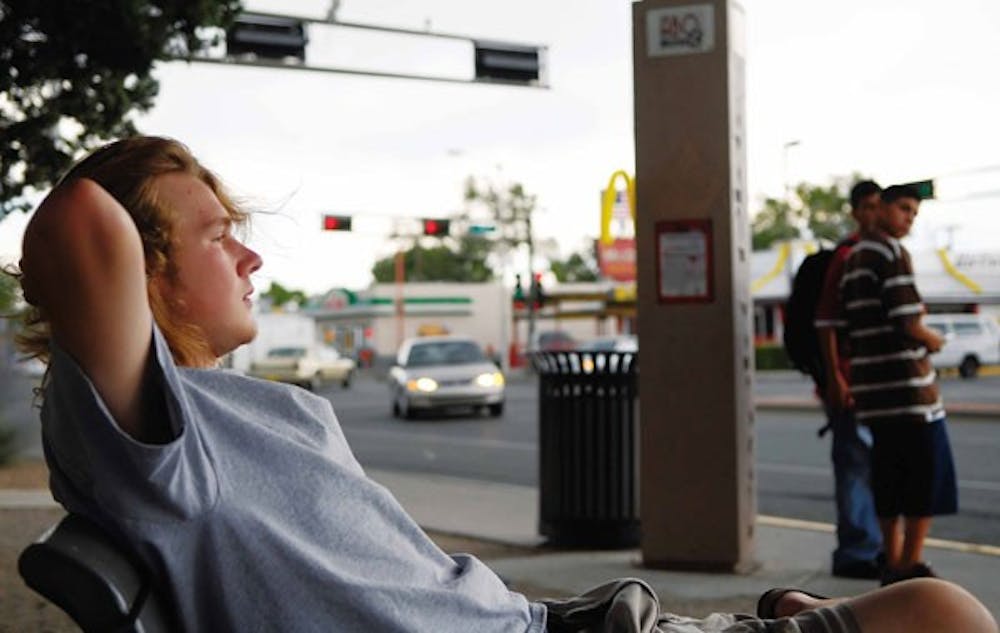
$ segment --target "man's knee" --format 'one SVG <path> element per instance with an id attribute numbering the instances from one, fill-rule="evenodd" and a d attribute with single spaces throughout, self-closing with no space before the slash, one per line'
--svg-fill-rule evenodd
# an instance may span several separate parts
<path id="1" fill-rule="evenodd" d="M 965 631 L 979 633 L 997 633 L 997 625 L 992 616 L 982 603 L 965 589 L 953 583 L 944 580 L 931 578 L 921 578 L 898 583 L 899 590 L 907 592 L 907 602 L 919 608 L 921 618 L 928 624 L 932 621 L 938 623 L 939 628 L 929 628 L 926 630 L 940 630 Z"/>

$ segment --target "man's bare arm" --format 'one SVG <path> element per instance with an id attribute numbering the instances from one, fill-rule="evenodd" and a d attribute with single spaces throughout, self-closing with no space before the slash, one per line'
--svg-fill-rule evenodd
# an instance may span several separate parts
<path id="1" fill-rule="evenodd" d="M 93 383 L 120 428 L 139 441 L 163 441 L 164 423 L 145 413 L 150 407 L 142 399 L 150 390 L 144 388 L 150 351 L 152 318 L 147 295 L 143 250 L 137 228 L 125 209 L 99 185 L 89 180 L 81 179 L 63 185 L 52 191 L 36 212 L 25 232 L 21 265 L 26 298 L 40 309 L 49 321 L 54 340 L 73 357 Z"/>

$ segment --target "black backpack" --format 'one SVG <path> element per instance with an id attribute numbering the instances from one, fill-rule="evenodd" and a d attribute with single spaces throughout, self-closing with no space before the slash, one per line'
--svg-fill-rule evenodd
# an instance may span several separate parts
<path id="1" fill-rule="evenodd" d="M 825 370 L 814 321 L 817 307 L 827 271 L 836 249 L 822 249 L 804 258 L 794 277 L 790 294 L 785 307 L 783 341 L 785 350 L 793 366 L 800 371 L 811 376 L 817 386 L 821 389 L 825 386 Z M 837 244 L 836 248 L 846 245 L 851 246 L 857 241 L 849 238 Z"/>

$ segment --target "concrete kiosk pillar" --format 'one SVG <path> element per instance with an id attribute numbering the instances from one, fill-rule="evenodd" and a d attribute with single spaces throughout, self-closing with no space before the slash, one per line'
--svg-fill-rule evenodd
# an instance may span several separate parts
<path id="1" fill-rule="evenodd" d="M 749 270 L 750 247 L 745 188 L 744 43 L 742 7 L 726 0 L 646 0 L 633 4 L 638 276 L 638 328 L 641 341 L 640 399 L 641 421 L 641 507 L 643 564 L 654 567 L 745 572 L 755 567 L 755 511 L 752 384 L 753 359 Z"/>

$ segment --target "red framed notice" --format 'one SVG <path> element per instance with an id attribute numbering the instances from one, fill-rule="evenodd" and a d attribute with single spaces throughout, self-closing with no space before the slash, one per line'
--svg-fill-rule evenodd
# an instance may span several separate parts
<path id="1" fill-rule="evenodd" d="M 714 301 L 712 225 L 710 219 L 690 219 L 685 220 L 660 221 L 655 224 L 655 247 L 657 267 L 657 294 L 659 303 L 709 303 Z"/>

